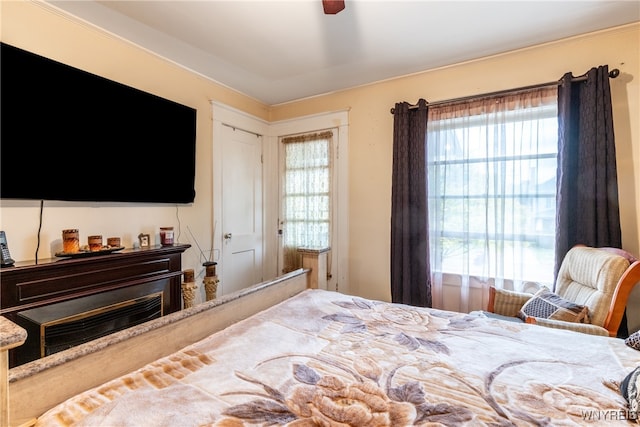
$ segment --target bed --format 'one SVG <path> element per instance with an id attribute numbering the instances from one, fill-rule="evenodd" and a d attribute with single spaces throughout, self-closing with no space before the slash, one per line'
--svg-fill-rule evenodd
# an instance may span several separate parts
<path id="1" fill-rule="evenodd" d="M 485 425 L 628 425 L 627 401 L 620 391 L 620 382 L 640 364 L 640 352 L 626 345 L 623 340 L 500 320 L 471 315 L 376 301 L 320 289 L 298 289 L 289 288 L 287 298 L 167 355 L 83 391 L 43 411 L 34 422 L 35 426 L 232 426 L 253 425 L 326 426 Z M 273 291 L 270 285 L 246 295 L 262 302 L 261 292 Z M 242 306 L 242 298 L 234 298 L 236 309 Z M 80 370 L 69 374 L 82 375 Z"/>

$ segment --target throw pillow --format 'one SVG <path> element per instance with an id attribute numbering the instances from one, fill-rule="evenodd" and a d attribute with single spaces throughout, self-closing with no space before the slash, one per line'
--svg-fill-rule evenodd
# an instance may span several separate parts
<path id="1" fill-rule="evenodd" d="M 509 317 L 517 317 L 519 311 L 523 305 L 525 303 L 533 296 L 534 292 L 527 294 L 519 292 L 493 287 L 490 287 L 490 298 L 492 298 L 493 304 L 491 311 L 496 314 Z"/>
<path id="2" fill-rule="evenodd" d="M 601 249 L 606 251 L 623 257 L 628 260 L 630 264 L 632 264 L 636 261 L 638 260 L 634 255 L 622 249 L 609 247 L 603 247 L 599 249 Z"/>
<path id="3" fill-rule="evenodd" d="M 620 392 L 628 404 L 628 412 L 629 410 L 628 418 L 637 422 L 639 422 L 638 416 L 638 412 L 640 409 L 640 397 L 638 393 L 640 386 L 640 367 L 636 367 L 633 371 L 628 374 L 620 384 Z"/>
<path id="4" fill-rule="evenodd" d="M 542 288 L 528 301 L 523 305 L 518 314 L 521 319 L 526 321 L 527 317 L 534 317 L 571 322 L 586 323 L 590 323 L 589 315 L 587 306 L 579 305 L 567 300 L 552 292 L 546 288 Z"/>
<path id="5" fill-rule="evenodd" d="M 640 350 L 640 331 L 636 331 L 630 335 L 625 339 L 625 344 L 637 350 Z"/>

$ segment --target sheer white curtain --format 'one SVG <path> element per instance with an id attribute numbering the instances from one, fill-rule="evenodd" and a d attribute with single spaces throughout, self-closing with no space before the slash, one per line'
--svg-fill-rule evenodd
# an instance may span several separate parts
<path id="1" fill-rule="evenodd" d="M 464 312 L 483 307 L 484 301 L 471 301 L 472 288 L 480 288 L 475 294 L 483 298 L 489 285 L 521 290 L 527 281 L 548 282 L 553 281 L 557 152 L 557 86 L 431 107 L 428 111 L 427 140 L 429 230 L 433 301 L 434 307 L 452 309 L 444 300 L 452 295 L 460 299 L 455 309 Z"/>
<path id="2" fill-rule="evenodd" d="M 283 239 L 283 272 L 289 272 L 301 267 L 301 258 L 297 248 L 304 247 L 318 249 L 330 248 L 331 218 L 331 145 L 333 134 L 330 130 L 323 132 L 282 138 L 284 150 L 284 169 L 282 221 Z"/>

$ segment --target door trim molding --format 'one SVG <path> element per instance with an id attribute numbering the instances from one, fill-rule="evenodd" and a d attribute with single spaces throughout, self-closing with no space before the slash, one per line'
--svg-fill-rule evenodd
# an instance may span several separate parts
<path id="1" fill-rule="evenodd" d="M 227 126 L 263 136 L 261 149 L 263 154 L 266 137 L 270 125 L 265 121 L 229 106 L 212 101 L 212 146 L 212 209 L 211 224 L 214 253 L 220 257 L 215 260 L 220 263 L 217 267 L 219 277 L 224 277 L 224 259 L 222 259 L 223 237 L 223 228 L 220 222 L 222 218 L 222 157 L 220 144 L 223 126 Z M 265 222 L 266 198 L 265 186 L 269 183 L 265 183 L 265 164 L 263 163 L 262 179 L 263 207 L 262 233 L 263 237 L 262 246 L 263 259 L 262 268 L 262 277 L 272 277 L 264 272 L 269 270 L 266 265 L 270 257 L 265 251 L 266 247 Z"/>
<path id="2" fill-rule="evenodd" d="M 277 204 L 279 197 L 279 171 L 278 167 L 279 155 L 279 138 L 286 135 L 313 132 L 319 130 L 338 129 L 335 165 L 333 173 L 338 185 L 334 200 L 337 205 L 337 210 L 333 223 L 335 230 L 336 242 L 333 242 L 330 254 L 332 258 L 332 278 L 328 282 L 328 290 L 337 290 L 343 293 L 349 293 L 349 270 L 348 265 L 349 243 L 349 203 L 348 190 L 349 186 L 348 169 L 348 156 L 349 150 L 348 137 L 349 109 L 311 115 L 270 123 L 267 149 L 275 151 L 271 155 L 274 162 L 273 175 L 270 179 L 274 182 L 271 194 L 264 196 L 276 199 L 275 216 L 272 221 L 275 227 L 273 230 L 265 229 L 267 233 L 277 234 L 277 223 L 279 208 Z M 276 255 L 279 248 L 278 241 L 276 241 Z"/>
<path id="3" fill-rule="evenodd" d="M 222 160 L 217 143 L 220 139 L 222 124 L 262 135 L 263 175 L 263 276 L 266 280 L 279 276 L 277 263 L 279 246 L 277 230 L 278 230 L 279 192 L 278 137 L 282 135 L 312 131 L 317 129 L 338 128 L 337 146 L 336 177 L 339 181 L 337 199 L 338 209 L 336 221 L 337 235 L 341 237 L 332 248 L 336 255 L 333 264 L 333 275 L 341 293 L 349 293 L 348 277 L 349 231 L 348 216 L 349 208 L 348 185 L 348 139 L 349 109 L 340 110 L 299 117 L 275 122 L 268 122 L 242 111 L 212 100 L 212 120 L 213 124 L 212 135 L 212 198 L 213 202 L 211 224 L 214 252 L 220 254 L 223 242 L 222 226 L 215 222 L 222 217 L 221 200 L 221 170 Z M 224 268 L 224 260 L 220 260 L 219 271 Z"/>

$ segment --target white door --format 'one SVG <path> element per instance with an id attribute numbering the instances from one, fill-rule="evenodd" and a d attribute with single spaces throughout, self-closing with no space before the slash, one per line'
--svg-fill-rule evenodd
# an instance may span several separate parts
<path id="1" fill-rule="evenodd" d="M 262 210 L 263 205 L 262 184 L 262 136 L 235 128 L 223 124 L 221 133 L 222 169 L 221 183 L 222 215 L 221 227 L 222 239 L 222 257 L 223 263 L 220 280 L 221 294 L 226 294 L 262 282 L 262 241 L 263 237 Z"/>

